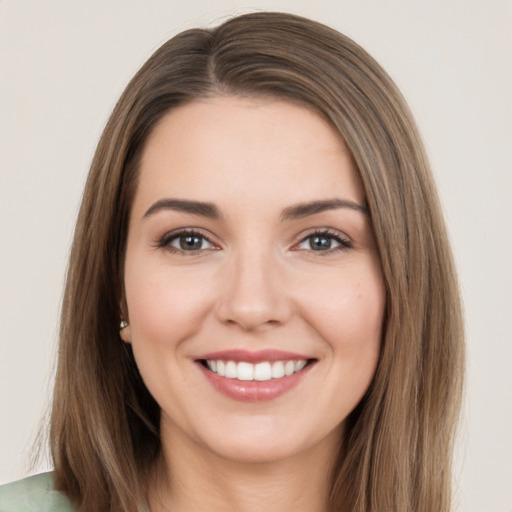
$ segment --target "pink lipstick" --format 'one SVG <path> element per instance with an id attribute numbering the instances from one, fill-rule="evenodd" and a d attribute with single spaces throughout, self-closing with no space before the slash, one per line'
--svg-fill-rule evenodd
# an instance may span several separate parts
<path id="1" fill-rule="evenodd" d="M 235 350 L 229 350 L 204 354 L 195 359 L 199 367 L 212 386 L 220 392 L 232 399 L 249 402 L 271 400 L 283 394 L 298 385 L 312 367 L 316 360 L 300 354 L 274 350 L 253 351 Z"/>

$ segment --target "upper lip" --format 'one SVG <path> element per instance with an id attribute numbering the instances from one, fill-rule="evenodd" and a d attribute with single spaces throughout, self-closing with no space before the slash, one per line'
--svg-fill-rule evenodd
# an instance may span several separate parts
<path id="1" fill-rule="evenodd" d="M 303 360 L 314 359 L 309 356 L 304 356 L 306 355 L 286 351 L 271 349 L 255 351 L 251 351 L 239 349 L 233 349 L 229 350 L 219 351 L 203 354 L 195 358 L 197 360 L 218 360 L 253 363 L 282 361 L 295 360 Z"/>

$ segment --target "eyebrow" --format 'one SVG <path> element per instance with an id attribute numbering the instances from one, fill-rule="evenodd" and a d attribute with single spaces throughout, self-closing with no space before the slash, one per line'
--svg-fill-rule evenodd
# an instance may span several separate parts
<path id="1" fill-rule="evenodd" d="M 368 208 L 365 206 L 349 200 L 341 199 L 332 199 L 330 200 L 320 200 L 297 204 L 284 209 L 281 215 L 281 220 L 292 220 L 320 213 L 324 211 L 341 208 L 348 208 L 367 215 L 369 214 Z"/>
<path id="2" fill-rule="evenodd" d="M 213 219 L 220 219 L 222 216 L 219 209 L 212 203 L 172 198 L 165 198 L 155 202 L 144 214 L 143 218 L 146 218 L 159 212 L 165 210 L 171 210 L 188 213 Z"/>
<path id="3" fill-rule="evenodd" d="M 332 199 L 330 200 L 320 200 L 297 204 L 284 209 L 281 214 L 281 221 L 297 219 L 316 214 L 329 210 L 343 208 L 348 208 L 357 211 L 366 215 L 369 213 L 367 207 L 352 201 L 343 199 Z M 222 215 L 217 206 L 212 203 L 182 199 L 168 198 L 157 200 L 145 213 L 143 218 L 146 218 L 164 210 L 172 210 L 187 213 L 213 219 L 221 219 Z"/>

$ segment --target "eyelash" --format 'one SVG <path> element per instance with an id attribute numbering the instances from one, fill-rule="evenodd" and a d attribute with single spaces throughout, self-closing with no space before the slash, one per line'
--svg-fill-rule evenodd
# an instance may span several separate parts
<path id="1" fill-rule="evenodd" d="M 328 229 L 324 229 L 322 230 L 317 230 L 310 233 L 306 236 L 301 239 L 299 243 L 294 246 L 295 247 L 302 244 L 309 239 L 318 238 L 325 238 L 333 240 L 339 244 L 339 246 L 325 250 L 321 251 L 314 251 L 312 248 L 308 251 L 317 253 L 322 256 L 349 249 L 353 247 L 353 246 L 350 240 L 342 236 L 339 232 Z M 303 249 L 294 249 L 297 250 L 305 250 Z"/>
<path id="2" fill-rule="evenodd" d="M 157 242 L 157 247 L 164 249 L 172 253 L 178 253 L 186 255 L 192 255 L 196 254 L 205 250 L 205 249 L 190 250 L 190 251 L 185 250 L 174 247 L 170 244 L 174 241 L 182 237 L 194 237 L 202 239 L 210 244 L 215 247 L 215 244 L 207 237 L 202 233 L 198 231 L 191 229 L 183 229 L 181 230 L 167 233 Z"/>
<path id="3" fill-rule="evenodd" d="M 341 236 L 338 232 L 327 229 L 313 231 L 301 239 L 298 243 L 294 245 L 292 249 L 297 251 L 301 250 L 316 253 L 322 256 L 349 249 L 353 247 L 352 243 L 348 239 Z M 202 233 L 193 229 L 183 229 L 178 231 L 167 233 L 159 240 L 156 246 L 172 253 L 179 253 L 185 255 L 196 255 L 201 252 L 209 249 L 184 250 L 171 246 L 172 242 L 182 237 L 194 237 L 199 238 L 215 247 L 213 250 L 218 250 L 218 247 L 207 237 Z M 330 239 L 339 244 L 337 247 L 325 250 L 301 249 L 297 247 L 313 237 Z"/>

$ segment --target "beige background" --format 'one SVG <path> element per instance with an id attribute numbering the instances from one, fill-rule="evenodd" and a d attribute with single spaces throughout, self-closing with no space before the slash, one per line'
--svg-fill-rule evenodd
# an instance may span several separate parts
<path id="1" fill-rule="evenodd" d="M 512 512 L 512 177 L 512 0 L 322 0 L 308 1 L 136 0 L 80 1 L 0 0 L 0 457 L 0 483 L 26 475 L 27 450 L 49 396 L 62 285 L 71 235 L 83 184 L 99 134 L 123 86 L 154 49 L 175 33 L 189 27 L 214 24 L 233 14 L 262 9 L 290 11 L 323 21 L 354 38 L 381 62 L 401 88 L 415 113 L 434 167 L 459 268 L 467 319 L 469 362 L 466 406 L 460 434 L 455 478 L 457 510 L 464 512 Z"/>

